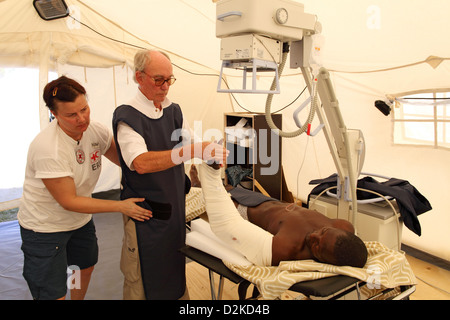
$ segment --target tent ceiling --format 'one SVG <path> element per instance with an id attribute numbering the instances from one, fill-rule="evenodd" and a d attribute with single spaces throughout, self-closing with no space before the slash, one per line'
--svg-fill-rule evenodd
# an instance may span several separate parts
<path id="1" fill-rule="evenodd" d="M 445 0 L 374 1 L 370 0 L 344 0 L 340 1 L 326 0 L 302 0 L 306 12 L 316 14 L 323 27 L 323 33 L 326 38 L 325 54 L 327 61 L 333 68 L 342 69 L 369 70 L 399 66 L 424 60 L 431 55 L 450 58 L 450 47 L 446 40 L 450 35 L 450 22 L 447 15 L 450 10 L 450 2 Z M 210 0 L 168 0 L 126 1 L 126 15 L 117 0 L 82 0 L 88 5 L 119 24 L 134 34 L 149 41 L 153 44 L 210 66 L 218 66 L 219 42 L 215 37 L 215 4 Z"/>
<path id="2" fill-rule="evenodd" d="M 450 22 L 447 15 L 450 10 L 450 2 L 445 0 L 430 0 L 396 1 L 380 0 L 375 3 L 371 0 L 302 0 L 306 12 L 316 14 L 323 27 L 323 33 L 325 37 L 324 63 L 330 70 L 345 71 L 367 71 L 388 69 L 423 62 L 422 65 L 399 70 L 400 79 L 391 71 L 380 75 L 368 74 L 367 78 L 359 75 L 357 79 L 384 93 L 400 92 L 406 90 L 414 90 L 437 87 L 441 88 L 450 87 L 450 81 L 446 75 L 450 69 L 450 61 L 445 61 L 435 69 L 437 63 L 450 57 L 450 46 L 446 39 L 450 38 Z M 216 70 L 220 67 L 219 53 L 220 40 L 215 37 L 215 4 L 210 0 L 167 0 L 127 1 L 125 15 L 118 0 L 83 0 L 83 2 L 106 17 L 114 21 L 139 38 L 145 39 L 154 45 Z M 285 74 L 299 73 L 299 70 L 285 70 Z M 431 56 L 439 57 L 428 63 L 424 62 Z M 386 76 L 393 80 L 386 82 Z"/>
<path id="3" fill-rule="evenodd" d="M 215 37 L 215 3 L 210 0 L 129 0 L 125 2 L 118 0 L 66 0 L 72 15 L 97 32 L 79 24 L 70 18 L 52 21 L 42 21 L 29 0 L 5 0 L 0 3 L 1 16 L 0 23 L 0 60 L 3 64 L 25 58 L 26 63 L 39 63 L 39 51 L 45 50 L 45 41 L 49 42 L 51 59 L 64 63 L 104 66 L 131 61 L 135 48 L 111 41 L 101 35 L 143 47 L 155 46 L 218 71 L 220 65 L 219 54 L 220 40 Z M 429 57 L 450 58 L 450 45 L 447 40 L 450 36 L 450 23 L 447 16 L 450 11 L 450 2 L 445 0 L 404 0 L 390 1 L 352 0 L 302 0 L 306 12 L 316 14 L 323 27 L 325 37 L 324 64 L 330 69 L 340 71 L 369 71 L 402 66 L 424 61 Z M 427 72 L 421 75 L 425 86 L 437 71 L 427 64 Z M 448 70 L 448 63 L 444 63 L 437 67 Z"/>
<path id="4" fill-rule="evenodd" d="M 136 36 L 148 40 L 151 44 L 217 70 L 220 66 L 219 56 L 220 42 L 215 36 L 215 4 L 209 0 L 166 0 L 126 1 L 126 13 L 125 15 L 123 5 L 117 4 L 121 1 L 98 0 L 82 0 L 86 4 L 123 27 Z"/>

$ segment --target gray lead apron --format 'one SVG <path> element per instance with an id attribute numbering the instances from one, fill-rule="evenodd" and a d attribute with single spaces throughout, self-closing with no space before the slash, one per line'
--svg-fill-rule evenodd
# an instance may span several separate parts
<path id="1" fill-rule="evenodd" d="M 130 106 L 124 105 L 120 106 L 115 110 L 113 118 L 113 129 L 122 170 L 122 182 L 121 199 L 136 197 L 146 198 L 145 202 L 138 204 L 143 207 L 153 211 L 153 218 L 144 222 L 135 221 L 142 277 L 145 294 L 147 299 L 167 300 L 180 298 L 184 294 L 186 282 L 185 275 L 185 257 L 178 251 L 185 243 L 185 187 L 189 182 L 185 174 L 183 164 L 174 167 L 160 172 L 145 174 L 140 174 L 130 170 L 124 162 L 117 139 L 117 125 L 121 121 L 126 123 L 144 138 L 149 151 L 172 150 L 181 140 L 171 141 L 172 132 L 182 128 L 183 119 L 180 107 L 175 103 L 164 109 L 163 117 L 156 119 L 151 119 Z"/>

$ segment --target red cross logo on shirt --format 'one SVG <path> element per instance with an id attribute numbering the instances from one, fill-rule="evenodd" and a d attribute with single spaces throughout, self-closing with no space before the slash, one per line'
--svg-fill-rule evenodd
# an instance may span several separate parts
<path id="1" fill-rule="evenodd" d="M 83 150 L 80 149 L 76 151 L 76 159 L 79 164 L 83 164 L 85 160 L 85 155 L 83 151 Z"/>
<path id="2" fill-rule="evenodd" d="M 95 163 L 99 157 L 98 152 L 99 152 L 98 150 L 96 151 L 91 154 L 91 158 L 89 159 L 91 159 L 91 163 Z"/>
<path id="3" fill-rule="evenodd" d="M 94 171 L 100 168 L 101 166 L 101 157 L 100 150 L 96 150 L 91 153 L 90 154 L 90 158 L 92 170 Z"/>

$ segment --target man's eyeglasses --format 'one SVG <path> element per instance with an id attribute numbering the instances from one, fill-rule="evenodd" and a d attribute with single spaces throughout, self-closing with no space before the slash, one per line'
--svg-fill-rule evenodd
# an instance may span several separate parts
<path id="1" fill-rule="evenodd" d="M 165 79 L 162 77 L 152 77 L 148 75 L 148 74 L 143 71 L 141 72 L 147 75 L 147 76 L 153 80 L 156 86 L 163 86 L 166 81 L 169 86 L 170 86 L 174 84 L 176 80 L 175 76 L 174 78 L 173 76 L 167 79 Z"/>

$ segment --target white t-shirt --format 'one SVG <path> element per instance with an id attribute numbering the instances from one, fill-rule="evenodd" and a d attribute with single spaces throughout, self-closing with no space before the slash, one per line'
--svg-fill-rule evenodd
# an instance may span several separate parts
<path id="1" fill-rule="evenodd" d="M 124 122 L 119 122 L 117 135 L 118 145 L 120 146 L 123 159 L 130 170 L 134 170 L 133 162 L 136 157 L 148 151 L 146 143 L 143 137 L 140 135 Z M 172 103 L 166 96 L 165 100 L 161 103 L 161 110 L 158 109 L 150 99 L 149 101 L 139 89 L 136 95 L 128 104 L 149 118 L 154 119 L 158 119 L 162 117 L 164 113 L 164 109 L 170 106 Z M 182 127 L 184 131 L 183 136 L 183 145 L 193 142 L 196 142 L 200 140 L 195 136 L 188 123 L 183 116 L 183 123 Z"/>
<path id="2" fill-rule="evenodd" d="M 53 197 L 42 182 L 43 178 L 50 178 L 73 177 L 78 196 L 90 197 L 98 180 L 101 169 L 101 156 L 109 149 L 112 139 L 112 133 L 104 126 L 99 123 L 91 122 L 88 128 L 83 134 L 82 139 L 77 142 L 66 134 L 59 126 L 56 120 L 38 134 L 29 147 L 23 191 L 18 216 L 19 223 L 23 227 L 38 232 L 58 232 L 78 229 L 90 221 L 91 215 L 64 210 Z"/>

